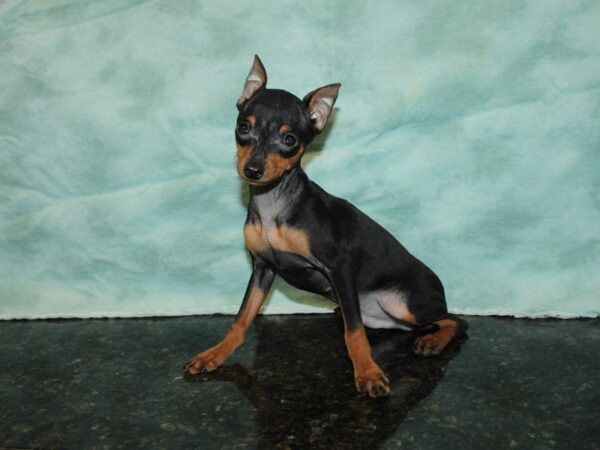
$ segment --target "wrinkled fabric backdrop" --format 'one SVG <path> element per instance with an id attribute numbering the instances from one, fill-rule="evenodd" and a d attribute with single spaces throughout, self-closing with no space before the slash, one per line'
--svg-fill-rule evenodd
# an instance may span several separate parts
<path id="1" fill-rule="evenodd" d="M 251 269 L 241 236 L 247 194 L 235 171 L 234 125 L 237 99 L 256 52 L 262 58 L 269 76 L 268 86 L 287 89 L 299 96 L 327 83 L 343 83 L 333 119 L 303 161 L 309 176 L 333 194 L 347 198 L 387 228 L 443 278 L 451 311 L 460 313 L 570 316 L 597 315 L 600 308 L 600 2 L 596 1 L 283 1 L 141 1 L 9 0 L 0 3 L 0 317 L 113 316 L 237 312 Z M 331 304 L 279 282 L 265 309 L 266 313 L 327 311 Z"/>

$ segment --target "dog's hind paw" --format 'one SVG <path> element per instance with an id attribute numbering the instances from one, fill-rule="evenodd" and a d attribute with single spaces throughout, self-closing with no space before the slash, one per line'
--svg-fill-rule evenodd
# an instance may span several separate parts
<path id="1" fill-rule="evenodd" d="M 456 336 L 460 325 L 458 321 L 454 319 L 444 319 L 434 322 L 439 327 L 438 331 L 417 338 L 413 345 L 413 350 L 415 354 L 422 356 L 435 356 L 440 354 L 444 349 Z"/>
<path id="2" fill-rule="evenodd" d="M 437 338 L 433 333 L 429 335 L 421 336 L 416 339 L 413 345 L 413 350 L 415 354 L 422 356 L 434 356 L 439 355 L 443 348 Z"/>

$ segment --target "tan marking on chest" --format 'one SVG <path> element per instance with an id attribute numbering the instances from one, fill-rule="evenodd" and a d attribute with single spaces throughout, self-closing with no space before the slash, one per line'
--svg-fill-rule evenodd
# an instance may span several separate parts
<path id="1" fill-rule="evenodd" d="M 257 222 L 258 223 L 249 223 L 244 226 L 244 237 L 246 244 L 246 246 L 250 252 L 254 254 L 264 250 L 267 246 L 267 242 L 263 235 L 263 228 L 261 223 Z"/>
<path id="2" fill-rule="evenodd" d="M 244 236 L 247 248 L 253 254 L 263 251 L 269 248 L 280 251 L 296 254 L 308 258 L 311 256 L 310 246 L 308 236 L 303 230 L 298 229 L 284 225 L 274 227 L 267 229 L 263 228 L 262 223 L 254 223 L 244 225 Z"/>
<path id="3" fill-rule="evenodd" d="M 285 224 L 277 227 L 271 228 L 268 232 L 268 240 L 272 247 L 277 250 L 297 254 L 307 258 L 311 256 L 309 240 L 307 233 L 302 230 L 286 226 Z"/>

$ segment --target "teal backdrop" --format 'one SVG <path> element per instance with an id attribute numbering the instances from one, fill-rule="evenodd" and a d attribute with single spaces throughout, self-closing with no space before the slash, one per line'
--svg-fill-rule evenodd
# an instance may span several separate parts
<path id="1" fill-rule="evenodd" d="M 325 1 L 274 1 L 7 0 L 0 2 L 0 318 L 164 315 L 237 311 L 251 270 L 242 239 L 246 191 L 235 173 L 234 106 L 256 52 L 267 67 L 270 87 L 285 88 L 299 96 L 333 81 L 343 83 L 334 116 L 303 162 L 310 177 L 330 192 L 348 199 L 383 225 L 439 274 L 445 284 L 450 310 L 461 313 L 542 316 L 596 316 L 600 309 L 600 7 L 598 0 Z M 332 305 L 279 283 L 264 311 L 268 313 L 326 311 Z"/>

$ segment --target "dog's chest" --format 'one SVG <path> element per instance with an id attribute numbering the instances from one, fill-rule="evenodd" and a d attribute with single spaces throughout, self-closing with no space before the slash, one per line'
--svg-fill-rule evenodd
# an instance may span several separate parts
<path id="1" fill-rule="evenodd" d="M 308 259 L 311 255 L 309 239 L 308 234 L 303 230 L 285 224 L 286 210 L 285 202 L 266 196 L 255 199 L 253 204 L 255 216 L 247 222 L 244 228 L 244 234 L 246 245 L 251 253 L 258 253 L 276 263 L 278 259 L 276 253 L 281 252 L 290 253 Z"/>
<path id="2" fill-rule="evenodd" d="M 299 288 L 333 298 L 333 292 L 329 280 L 323 274 L 311 248 L 310 238 L 306 230 L 285 224 L 286 212 L 286 204 L 266 201 L 268 197 L 261 202 L 254 202 L 252 206 L 254 214 L 244 227 L 244 235 L 247 247 L 251 253 L 267 261 L 278 274 L 289 283 Z"/>
<path id="3" fill-rule="evenodd" d="M 310 247 L 307 234 L 303 231 L 286 225 L 279 225 L 258 221 L 247 223 L 244 228 L 244 236 L 247 247 L 252 254 L 259 254 L 277 265 L 282 262 L 277 256 L 278 251 L 291 254 L 307 259 L 311 256 Z"/>

